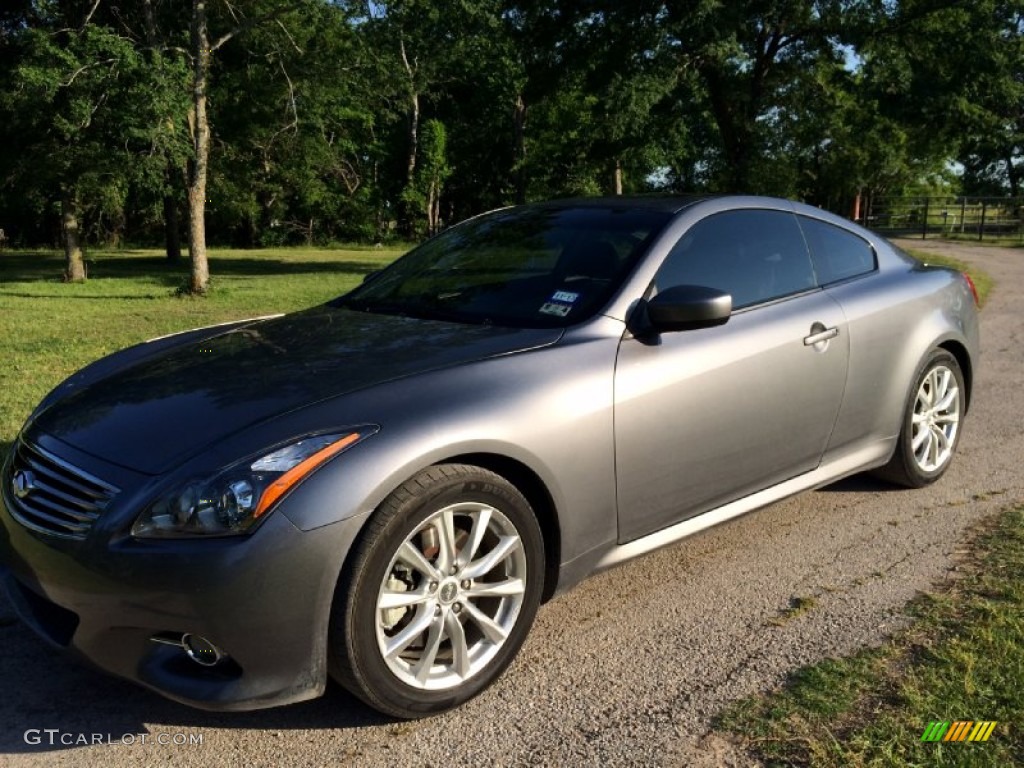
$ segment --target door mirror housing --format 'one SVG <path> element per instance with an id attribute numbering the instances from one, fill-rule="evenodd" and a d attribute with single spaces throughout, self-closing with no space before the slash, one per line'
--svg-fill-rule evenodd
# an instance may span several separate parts
<path id="1" fill-rule="evenodd" d="M 732 310 L 732 296 L 720 290 L 703 286 L 679 285 L 664 290 L 646 302 L 646 313 L 649 330 L 658 333 L 691 330 L 721 325 L 728 321 Z"/>

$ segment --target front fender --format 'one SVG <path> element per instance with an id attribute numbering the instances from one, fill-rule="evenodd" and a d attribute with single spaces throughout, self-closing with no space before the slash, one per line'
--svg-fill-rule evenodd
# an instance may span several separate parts
<path id="1" fill-rule="evenodd" d="M 322 467 L 293 492 L 281 509 L 298 528 L 308 530 L 373 511 L 394 489 L 426 467 L 466 454 L 488 454 L 511 459 L 527 467 L 541 480 L 551 498 L 562 537 L 560 549 L 563 562 L 617 539 L 612 406 L 613 368 L 618 339 L 611 336 L 565 347 L 542 349 L 473 363 L 356 392 L 317 408 L 317 413 L 302 414 L 302 420 L 342 423 L 372 422 L 380 425 L 380 431 Z"/>

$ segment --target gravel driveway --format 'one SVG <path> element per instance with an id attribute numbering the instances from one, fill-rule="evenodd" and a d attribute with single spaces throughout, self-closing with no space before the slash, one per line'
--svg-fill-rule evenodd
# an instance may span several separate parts
<path id="1" fill-rule="evenodd" d="M 14 620 L 9 604 L 0 601 L 0 764 L 6 766 L 147 765 L 244 766 L 337 765 L 375 766 L 650 765 L 684 766 L 750 764 L 708 732 L 710 718 L 728 701 L 774 686 L 796 667 L 877 643 L 902 623 L 901 607 L 918 592 L 951 576 L 964 531 L 1010 502 L 1024 501 L 1024 385 L 1024 315 L 1019 309 L 1024 280 L 1024 250 L 907 241 L 910 247 L 940 251 L 983 266 L 998 282 L 983 315 L 983 360 L 958 457 L 943 482 L 922 491 L 894 490 L 869 479 L 853 478 L 767 508 L 593 579 L 542 608 L 522 654 L 496 686 L 456 712 L 418 723 L 385 722 L 338 689 L 317 701 L 264 712 L 224 715 L 194 711 L 93 671 L 47 649 Z M 775 622 L 794 599 L 810 597 L 815 605 L 797 617 Z"/>

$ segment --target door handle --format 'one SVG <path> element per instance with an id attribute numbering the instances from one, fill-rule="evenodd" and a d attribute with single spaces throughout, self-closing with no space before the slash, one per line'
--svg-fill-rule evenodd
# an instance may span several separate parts
<path id="1" fill-rule="evenodd" d="M 819 343 L 827 341 L 839 335 L 839 331 L 838 326 L 817 331 L 803 338 L 803 344 L 806 346 L 812 346 Z M 820 324 L 816 324 L 820 328 Z"/>

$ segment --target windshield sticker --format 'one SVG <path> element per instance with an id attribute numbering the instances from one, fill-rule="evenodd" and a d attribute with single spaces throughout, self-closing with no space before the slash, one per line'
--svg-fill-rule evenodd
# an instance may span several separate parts
<path id="1" fill-rule="evenodd" d="M 549 301 L 542 306 L 539 310 L 540 313 L 562 317 L 566 317 L 572 309 L 571 305 Z"/>
<path id="2" fill-rule="evenodd" d="M 576 302 L 579 297 L 578 293 L 566 291 L 556 291 L 551 297 L 549 301 L 552 302 L 562 302 L 572 304 Z"/>

